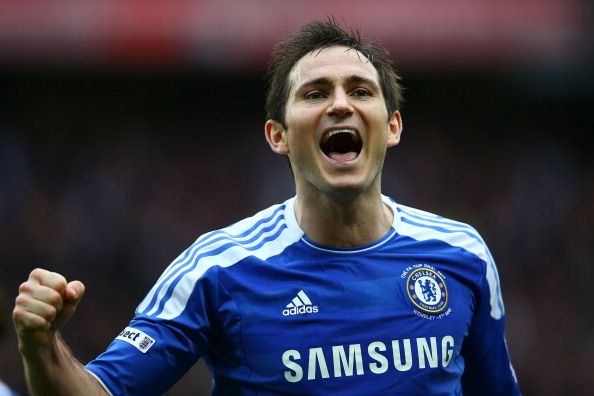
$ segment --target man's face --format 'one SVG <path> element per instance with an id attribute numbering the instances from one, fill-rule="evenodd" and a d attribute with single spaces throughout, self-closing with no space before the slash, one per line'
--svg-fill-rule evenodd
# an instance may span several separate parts
<path id="1" fill-rule="evenodd" d="M 276 140 L 277 146 L 271 145 L 276 152 L 288 155 L 294 172 L 298 195 L 318 192 L 346 198 L 356 196 L 374 187 L 380 189 L 380 176 L 387 147 L 397 145 L 401 130 L 401 120 L 398 112 L 388 116 L 377 72 L 373 65 L 359 52 L 339 45 L 308 54 L 299 60 L 289 76 L 291 89 L 287 103 L 285 117 L 286 131 L 277 123 L 271 121 L 267 122 L 266 131 L 269 142 Z"/>

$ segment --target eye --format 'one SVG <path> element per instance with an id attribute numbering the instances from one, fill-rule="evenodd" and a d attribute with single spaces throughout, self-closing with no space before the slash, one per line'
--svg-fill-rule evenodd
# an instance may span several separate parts
<path id="1" fill-rule="evenodd" d="M 354 90 L 353 89 L 352 94 L 353 96 L 360 97 L 371 96 L 371 92 L 368 89 L 364 88 L 358 88 Z"/>
<path id="2" fill-rule="evenodd" d="M 325 95 L 320 91 L 315 90 L 317 91 L 312 91 L 308 92 L 305 96 L 305 99 L 312 100 L 319 100 L 325 98 Z"/>

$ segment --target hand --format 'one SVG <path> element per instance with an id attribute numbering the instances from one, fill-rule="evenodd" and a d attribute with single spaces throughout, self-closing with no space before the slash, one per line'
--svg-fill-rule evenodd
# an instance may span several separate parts
<path id="1" fill-rule="evenodd" d="M 62 275 L 42 269 L 35 269 L 29 274 L 29 279 L 20 286 L 13 313 L 13 321 L 19 340 L 20 351 L 32 350 L 49 346 L 53 342 L 56 331 L 64 325 L 73 314 L 85 291 L 84 285 L 79 281 L 67 282 Z"/>

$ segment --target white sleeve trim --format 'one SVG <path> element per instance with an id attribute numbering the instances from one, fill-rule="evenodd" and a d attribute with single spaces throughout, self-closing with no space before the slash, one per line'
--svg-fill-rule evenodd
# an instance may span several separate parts
<path id="1" fill-rule="evenodd" d="M 89 370 L 85 368 L 85 370 L 95 378 L 106 392 L 109 396 L 113 396 L 113 394 L 104 383 L 96 374 Z"/>

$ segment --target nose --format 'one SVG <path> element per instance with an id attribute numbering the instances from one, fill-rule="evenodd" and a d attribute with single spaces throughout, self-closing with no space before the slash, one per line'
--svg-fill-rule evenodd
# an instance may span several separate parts
<path id="1" fill-rule="evenodd" d="M 350 102 L 348 94 L 344 90 L 340 89 L 336 89 L 332 96 L 332 100 L 328 108 L 327 112 L 329 116 L 333 116 L 344 117 L 353 114 L 353 108 Z"/>

